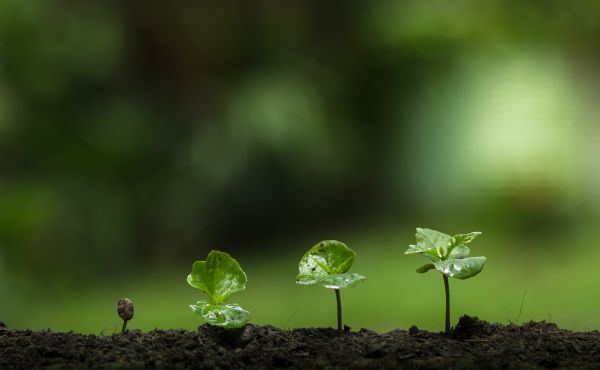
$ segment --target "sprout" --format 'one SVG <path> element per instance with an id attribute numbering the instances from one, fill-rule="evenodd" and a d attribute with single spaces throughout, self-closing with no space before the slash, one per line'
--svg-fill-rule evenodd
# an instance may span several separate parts
<path id="1" fill-rule="evenodd" d="M 234 293 L 245 289 L 247 278 L 239 263 L 228 254 L 224 252 L 214 250 L 209 253 L 206 261 L 195 261 L 192 267 L 192 272 L 188 275 L 187 280 L 188 284 L 193 287 L 199 289 L 208 295 L 210 301 L 200 301 L 190 306 L 193 311 L 203 318 L 208 324 L 228 328 L 235 328 L 243 326 L 250 319 L 250 312 L 243 309 L 238 304 L 225 304 L 228 297 Z"/>
<path id="2" fill-rule="evenodd" d="M 354 261 L 356 254 L 354 251 L 341 242 L 333 240 L 327 240 L 321 242 L 314 246 L 304 255 L 299 263 L 299 272 L 297 276 L 296 283 L 302 285 L 321 285 L 335 291 L 337 306 L 337 311 L 338 331 L 342 332 L 342 313 L 340 291 L 341 288 L 352 287 L 367 278 L 356 273 L 347 273 Z"/>
<path id="3" fill-rule="evenodd" d="M 451 330 L 450 325 L 450 297 L 448 277 L 460 279 L 466 279 L 477 275 L 482 269 L 486 261 L 486 257 L 467 257 L 471 251 L 466 245 L 482 233 L 474 232 L 452 236 L 430 229 L 416 228 L 416 245 L 410 245 L 405 254 L 409 255 L 414 254 L 419 254 L 429 259 L 432 262 L 417 268 L 417 273 L 424 273 L 432 269 L 436 269 L 442 273 L 446 296 L 445 329 L 445 334 L 450 334 Z"/>
<path id="4" fill-rule="evenodd" d="M 133 303 L 130 299 L 126 298 L 122 298 L 118 300 L 117 310 L 118 314 L 123 320 L 123 324 L 121 333 L 125 333 L 126 331 L 127 322 L 133 318 L 134 312 L 134 308 Z"/>

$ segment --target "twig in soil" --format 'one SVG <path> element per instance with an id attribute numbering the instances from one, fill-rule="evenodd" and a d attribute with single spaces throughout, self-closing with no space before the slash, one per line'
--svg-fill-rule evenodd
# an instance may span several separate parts
<path id="1" fill-rule="evenodd" d="M 522 314 L 525 299 L 527 291 L 528 290 L 524 290 L 523 292 L 522 301 L 520 306 L 519 313 L 515 322 L 518 326 L 518 323 Z"/>

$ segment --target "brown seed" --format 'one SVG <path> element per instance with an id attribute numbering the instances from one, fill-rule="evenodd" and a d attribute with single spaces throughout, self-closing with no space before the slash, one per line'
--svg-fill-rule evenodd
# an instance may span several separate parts
<path id="1" fill-rule="evenodd" d="M 132 319 L 134 314 L 134 310 L 133 303 L 130 299 L 126 298 L 122 298 L 118 301 L 117 310 L 119 315 L 124 321 L 128 321 Z"/>

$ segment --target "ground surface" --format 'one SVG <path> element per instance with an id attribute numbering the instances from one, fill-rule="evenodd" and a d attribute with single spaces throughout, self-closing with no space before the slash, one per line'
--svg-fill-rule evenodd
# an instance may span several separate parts
<path id="1" fill-rule="evenodd" d="M 122 335 L 99 336 L 70 333 L 38 332 L 0 328 L 0 369 L 21 368 L 187 368 L 210 369 L 283 368 L 309 369 L 322 368 L 356 369 L 371 368 L 444 369 L 487 369 L 494 368 L 517 369 L 558 368 L 600 368 L 600 332 L 579 333 L 558 329 L 553 323 L 529 323 L 522 326 L 490 324 L 464 315 L 459 322 L 452 338 L 412 328 L 408 331 L 396 330 L 381 335 L 365 329 L 339 334 L 334 329 L 306 329 L 284 330 L 268 326 L 249 325 L 237 331 L 230 331 L 204 326 L 193 332 L 178 330 L 143 332 L 135 331 Z"/>

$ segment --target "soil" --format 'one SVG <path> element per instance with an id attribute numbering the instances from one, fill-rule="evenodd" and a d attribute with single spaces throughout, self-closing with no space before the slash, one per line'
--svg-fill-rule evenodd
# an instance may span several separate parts
<path id="1" fill-rule="evenodd" d="M 310 369 L 400 369 L 526 369 L 557 368 L 600 369 L 600 332 L 573 332 L 559 329 L 556 325 L 544 322 L 531 322 L 521 326 L 490 324 L 474 317 L 462 316 L 451 337 L 421 330 L 413 326 L 408 331 L 396 330 L 383 334 L 364 329 L 339 333 L 333 329 L 319 329 L 315 328 L 284 330 L 270 326 L 247 325 L 242 329 L 228 330 L 203 325 L 195 332 L 180 330 L 157 330 L 145 333 L 139 331 L 103 336 L 45 331 L 13 330 L 0 326 L 0 369 L 69 368 L 108 368 L 127 369 L 152 368 L 233 369 L 269 369 L 273 368 Z"/>

